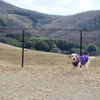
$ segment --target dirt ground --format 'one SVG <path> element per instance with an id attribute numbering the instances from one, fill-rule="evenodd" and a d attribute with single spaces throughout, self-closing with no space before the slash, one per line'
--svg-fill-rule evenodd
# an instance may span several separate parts
<path id="1" fill-rule="evenodd" d="M 0 100 L 100 100 L 100 56 L 98 57 L 91 57 L 91 61 L 89 67 L 90 73 L 88 76 L 85 71 L 83 74 L 83 66 L 80 70 L 77 75 L 72 75 L 72 65 L 70 61 L 70 59 L 68 59 L 68 55 L 64 55 L 51 53 L 42 52 L 30 50 L 25 50 L 25 56 L 24 63 L 25 65 L 22 69 L 21 64 L 21 53 L 22 49 L 6 45 L 0 43 Z"/>
<path id="2" fill-rule="evenodd" d="M 100 70 L 99 68 L 94 70 L 95 69 L 91 69 L 90 73 L 88 76 L 86 73 L 82 74 L 81 71 L 76 75 L 72 75 L 71 73 L 71 69 L 70 67 L 54 66 L 31 66 L 29 67 L 25 66 L 24 68 L 18 67 L 0 66 L 0 100 L 100 100 Z"/>

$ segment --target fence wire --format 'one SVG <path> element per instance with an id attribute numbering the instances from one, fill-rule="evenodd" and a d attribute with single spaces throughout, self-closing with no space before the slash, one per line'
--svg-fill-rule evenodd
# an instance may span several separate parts
<path id="1" fill-rule="evenodd" d="M 82 44 L 90 44 L 90 43 L 94 44 L 98 44 L 99 47 L 100 45 L 99 46 L 100 36 L 100 31 L 90 31 L 79 29 L 36 29 L 18 28 L 0 28 L 0 42 L 12 45 L 16 47 L 9 46 L 7 45 L 3 46 L 3 44 L 0 44 L 1 46 L 0 52 L 1 58 L 1 62 L 5 62 L 4 61 L 6 57 L 6 62 L 10 64 L 19 65 L 24 66 L 24 64 L 27 65 L 36 63 L 34 62 L 36 61 L 32 61 L 33 57 L 30 57 L 28 49 L 34 50 L 36 48 L 32 47 L 27 47 L 31 45 L 34 46 L 34 41 L 31 39 L 40 39 L 39 37 L 45 38 L 45 40 L 49 45 L 51 42 L 54 43 L 54 40 L 51 39 L 60 39 L 64 40 L 73 41 L 75 44 L 75 46 L 71 47 L 70 53 L 66 46 L 64 50 L 64 47 L 61 51 L 61 49 L 53 50 L 49 50 L 49 52 L 57 52 L 65 54 L 69 54 L 73 52 L 77 53 L 81 55 L 86 53 Z M 93 54 L 95 55 L 99 55 L 99 52 L 97 52 Z M 40 59 L 43 59 L 43 57 L 41 56 L 42 58 Z M 45 60 L 48 58 L 44 58 Z M 18 48 L 17 47 L 20 47 L 20 49 Z M 33 50 L 31 53 L 34 52 Z M 58 45 L 57 49 L 59 47 Z M 16 55 L 17 53 L 17 57 Z M 25 48 L 27 49 L 24 49 Z M 47 61 L 48 63 L 48 60 Z"/>

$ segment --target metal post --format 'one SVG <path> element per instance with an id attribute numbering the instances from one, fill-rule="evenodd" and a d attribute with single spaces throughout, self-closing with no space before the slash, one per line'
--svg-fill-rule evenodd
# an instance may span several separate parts
<path id="1" fill-rule="evenodd" d="M 80 57 L 82 54 L 82 29 L 80 32 Z"/>
<path id="2" fill-rule="evenodd" d="M 25 30 L 23 30 L 23 34 L 22 38 L 23 36 L 22 45 L 22 67 L 24 67 L 24 36 Z"/>

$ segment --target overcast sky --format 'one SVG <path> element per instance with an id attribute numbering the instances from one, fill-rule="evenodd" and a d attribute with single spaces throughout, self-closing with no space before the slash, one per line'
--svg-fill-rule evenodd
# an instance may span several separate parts
<path id="1" fill-rule="evenodd" d="M 100 0 L 3 0 L 17 6 L 23 8 L 32 10 L 48 14 L 59 15 L 71 15 L 82 12 L 86 11 L 95 10 L 99 10 L 100 8 Z"/>

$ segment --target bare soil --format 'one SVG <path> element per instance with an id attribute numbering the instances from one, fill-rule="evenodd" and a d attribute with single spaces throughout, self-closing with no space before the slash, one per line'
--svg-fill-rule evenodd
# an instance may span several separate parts
<path id="1" fill-rule="evenodd" d="M 100 69 L 91 69 L 91 72 L 88 76 L 85 72 L 84 74 L 80 73 L 76 75 L 72 75 L 71 72 L 70 68 L 65 67 L 61 66 L 35 66 L 29 67 L 25 66 L 24 68 L 18 67 L 0 66 L 0 100 L 100 100 Z"/>
<path id="2" fill-rule="evenodd" d="M 83 72 L 83 68 L 77 73 L 79 74 L 72 75 L 72 65 L 67 57 L 69 57 L 67 55 L 63 55 L 50 53 L 39 52 L 35 51 L 27 50 L 25 51 L 27 56 L 25 58 L 25 65 L 23 68 L 16 62 L 19 62 L 18 55 L 17 53 L 15 54 L 16 51 L 20 52 L 20 49 L 13 48 L 11 49 L 6 47 L 6 49 L 5 51 L 5 47 L 1 46 L 3 47 L 0 49 L 1 60 L 0 63 L 0 100 L 100 100 L 100 57 L 95 57 L 91 59 L 91 62 L 89 66 L 90 72 L 89 76 L 84 70 L 84 73 L 81 72 Z M 6 56 L 4 53 L 4 52 L 6 52 Z M 16 59 L 16 60 L 14 59 L 15 57 Z M 7 53 L 6 50 L 8 51 Z"/>

